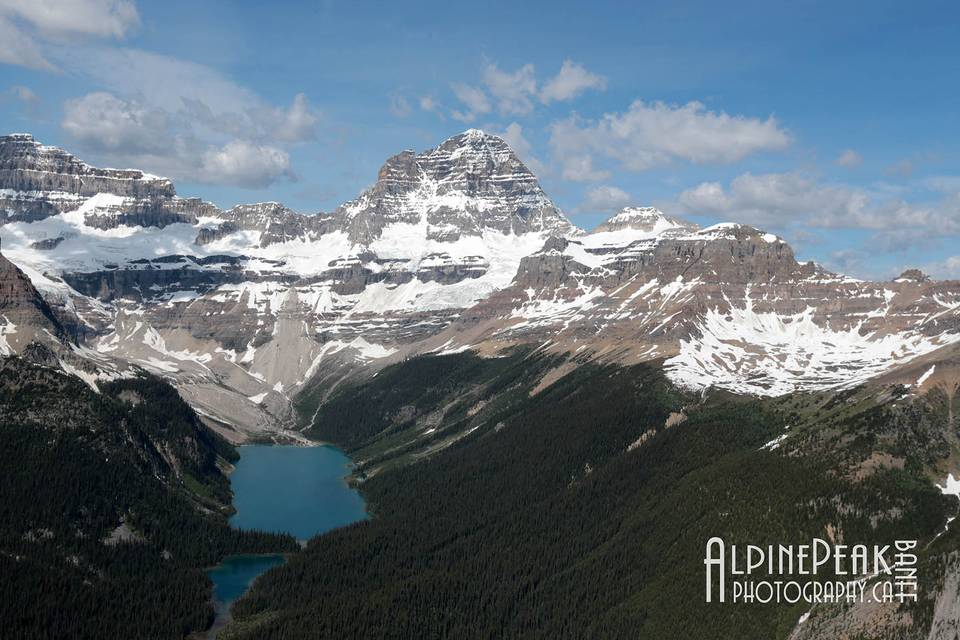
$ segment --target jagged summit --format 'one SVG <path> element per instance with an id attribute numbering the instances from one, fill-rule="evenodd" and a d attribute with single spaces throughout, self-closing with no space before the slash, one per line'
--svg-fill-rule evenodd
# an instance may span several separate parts
<path id="1" fill-rule="evenodd" d="M 373 187 L 331 213 L 304 216 L 276 202 L 241 204 L 225 210 L 199 199 L 177 197 L 172 184 L 137 171 L 121 172 L 91 167 L 62 150 L 43 146 L 28 136 L 6 136 L 0 143 L 0 235 L 11 260 L 32 275 L 57 316 L 86 337 L 83 352 L 174 378 L 196 408 L 249 432 L 286 424 L 292 393 L 315 374 L 390 356 L 446 327 L 457 313 L 511 283 L 522 257 L 536 251 L 549 236 L 577 232 L 543 191 L 536 178 L 502 138 L 471 129 L 422 152 L 404 151 L 386 160 Z"/>
<path id="2" fill-rule="evenodd" d="M 470 129 L 446 140 L 436 147 L 420 153 L 405 151 L 390 158 L 379 171 L 377 183 L 358 198 L 341 206 L 334 214 L 347 227 L 354 242 L 365 243 L 377 238 L 383 227 L 391 223 L 426 224 L 429 239 L 453 239 L 466 235 L 477 235 L 486 230 L 515 234 L 548 231 L 563 233 L 573 229 L 572 225 L 542 190 L 536 177 L 523 163 L 503 139 L 476 129 Z"/>
<path id="3" fill-rule="evenodd" d="M 490 133 L 478 128 L 469 128 L 457 134 L 455 134 L 446 139 L 440 146 L 452 141 L 458 141 L 459 144 L 465 144 L 478 145 L 485 144 L 495 146 L 504 146 L 509 148 L 508 144 L 503 137 L 496 134 Z"/>

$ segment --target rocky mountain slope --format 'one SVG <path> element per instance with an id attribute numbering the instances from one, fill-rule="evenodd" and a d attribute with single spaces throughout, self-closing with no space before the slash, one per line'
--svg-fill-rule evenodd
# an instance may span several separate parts
<path id="1" fill-rule="evenodd" d="M 49 306 L 24 273 L 0 254 L 0 321 L 0 354 L 7 355 L 20 352 L 31 342 L 36 340 L 40 331 L 55 340 L 63 339 L 66 332 Z"/>
<path id="2" fill-rule="evenodd" d="M 357 464 L 354 473 L 376 518 L 314 539 L 303 554 L 262 578 L 236 606 L 227 638 L 395 637 L 668 638 L 855 640 L 956 638 L 958 615 L 957 441 L 951 397 L 930 374 L 920 394 L 897 384 L 872 384 L 840 391 L 790 393 L 779 397 L 745 397 L 723 392 L 695 395 L 671 383 L 658 362 L 627 366 L 586 362 L 544 386 L 545 376 L 564 358 L 527 346 L 487 359 L 471 353 L 416 357 L 387 367 L 368 380 L 344 384 L 317 411 L 313 435 L 347 449 Z M 782 598 L 770 604 L 704 602 L 704 546 L 713 535 L 741 544 L 809 544 L 813 537 L 845 544 L 888 545 L 895 540 L 918 540 L 918 601 L 825 605 Z M 789 579 L 761 567 L 756 579 Z M 814 580 L 852 579 L 827 573 Z"/>
<path id="3" fill-rule="evenodd" d="M 570 234 L 574 229 L 503 140 L 472 129 L 422 154 L 407 151 L 387 160 L 372 188 L 330 214 L 300 215 L 276 203 L 237 206 L 225 212 L 198 199 L 177 197 L 171 183 L 138 172 L 96 169 L 22 134 L 0 138 L 0 186 L 7 223 L 0 232 L 4 253 L 23 268 L 52 305 L 84 327 L 89 349 L 175 379 L 185 397 L 206 415 L 250 432 L 295 426 L 288 399 L 316 371 L 351 370 L 371 360 L 387 358 L 446 327 L 457 312 L 510 282 L 522 257 L 538 248 L 551 233 Z"/>
<path id="4" fill-rule="evenodd" d="M 724 224 L 703 229 L 650 208 L 625 209 L 589 234 L 574 227 L 548 198 L 533 175 L 501 138 L 471 129 L 421 153 L 405 151 L 387 160 L 372 187 L 332 212 L 304 215 L 270 202 L 221 209 L 200 199 L 179 197 L 170 181 L 133 170 L 98 169 L 22 133 L 0 138 L 0 248 L 40 292 L 49 312 L 77 344 L 69 349 L 91 361 L 90 382 L 142 368 L 173 380 L 186 400 L 230 437 L 297 437 L 304 420 L 292 407 L 306 389 L 312 394 L 416 354 L 473 350 L 489 355 L 519 344 L 533 344 L 566 360 L 559 372 L 588 360 L 628 364 L 663 359 L 672 382 L 697 391 L 711 387 L 762 395 L 844 386 L 880 375 L 960 341 L 960 282 L 934 282 L 912 272 L 893 282 L 869 283 L 830 273 L 811 263 L 800 264 L 780 237 L 742 225 Z M 4 329 L 9 351 L 20 351 L 26 342 Z M 21 326 L 10 316 L 4 326 Z"/>
<path id="5" fill-rule="evenodd" d="M 777 236 L 743 225 L 721 224 L 701 229 L 647 208 L 623 211 L 592 233 L 578 237 L 551 239 L 540 251 L 523 258 L 513 283 L 465 312 L 459 321 L 437 339 L 448 339 L 447 349 L 469 344 L 496 350 L 506 344 L 537 342 L 553 352 L 587 354 L 602 360 L 632 363 L 666 358 L 665 367 L 675 384 L 698 390 L 714 387 L 755 395 L 780 395 L 798 389 L 823 389 L 857 384 L 920 356 L 960 341 L 960 282 L 934 282 L 917 272 L 908 272 L 891 282 L 866 282 L 825 271 L 813 263 L 798 263 L 791 248 Z"/>

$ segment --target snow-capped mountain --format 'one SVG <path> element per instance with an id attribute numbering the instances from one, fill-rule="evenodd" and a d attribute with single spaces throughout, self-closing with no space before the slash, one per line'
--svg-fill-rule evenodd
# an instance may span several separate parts
<path id="1" fill-rule="evenodd" d="M 0 236 L 3 254 L 31 280 L 64 334 L 42 333 L 70 343 L 65 349 L 91 362 L 89 381 L 140 367 L 171 378 L 188 401 L 208 418 L 250 433 L 293 429 L 298 424 L 291 404 L 305 384 L 332 388 L 350 376 L 412 355 L 472 349 L 491 354 L 513 344 L 533 343 L 578 362 L 594 359 L 628 363 L 660 359 L 676 383 L 701 390 L 710 386 L 763 395 L 852 384 L 884 373 L 960 340 L 960 282 L 933 282 L 914 272 L 888 283 L 863 282 L 797 262 L 790 247 L 775 235 L 733 223 L 704 228 L 649 208 L 626 208 L 589 234 L 575 228 L 549 199 L 534 176 L 501 138 L 470 129 L 423 153 L 405 151 L 387 160 L 372 187 L 332 212 L 303 215 L 276 203 L 242 204 L 225 211 L 200 199 L 178 197 L 170 181 L 135 170 L 97 169 L 21 133 L 0 138 Z M 8 352 L 22 348 L 17 319 L 7 318 L 3 331 Z"/>
<path id="2" fill-rule="evenodd" d="M 454 241 L 462 236 L 481 235 L 485 231 L 522 235 L 531 232 L 568 233 L 573 227 L 547 197 L 535 177 L 513 152 L 503 139 L 472 128 L 444 142 L 440 146 L 420 154 L 407 150 L 389 159 L 380 170 L 376 184 L 355 200 L 342 205 L 335 213 L 336 226 L 349 231 L 351 241 L 363 244 L 379 239 L 384 228 L 394 224 L 424 226 L 427 240 Z"/>
<path id="3" fill-rule="evenodd" d="M 578 232 L 546 196 L 535 177 L 500 138 L 471 129 L 424 153 L 404 152 L 386 161 L 374 186 L 330 214 L 301 215 L 275 203 L 240 205 L 225 211 L 195 198 L 179 198 L 169 181 L 132 170 L 95 169 L 57 148 L 41 145 L 24 133 L 0 138 L 0 203 L 6 224 L 0 230 L 4 254 L 23 268 L 61 317 L 82 328 L 83 343 L 102 354 L 176 378 L 185 397 L 210 416 L 248 430 L 292 423 L 288 398 L 312 375 L 404 353 L 409 346 L 445 328 L 458 312 L 510 283 L 522 257 L 538 249 L 551 234 L 567 235 Z"/>
<path id="4" fill-rule="evenodd" d="M 740 224 L 721 224 L 702 229 L 649 208 L 624 210 L 588 235 L 551 239 L 538 251 L 523 259 L 513 283 L 464 313 L 463 319 L 441 335 L 447 348 L 458 348 L 463 335 L 471 346 L 535 342 L 552 351 L 626 363 L 663 359 L 668 375 L 680 386 L 696 389 L 716 387 L 740 393 L 778 395 L 800 389 L 822 389 L 855 385 L 919 357 L 960 341 L 960 282 L 933 282 L 914 269 L 892 282 L 867 282 L 827 272 L 813 263 L 797 263 L 791 248 L 777 236 Z"/>

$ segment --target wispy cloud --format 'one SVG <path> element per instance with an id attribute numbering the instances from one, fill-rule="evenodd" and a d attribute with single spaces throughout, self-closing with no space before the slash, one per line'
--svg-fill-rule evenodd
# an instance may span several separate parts
<path id="1" fill-rule="evenodd" d="M 960 233 L 960 194 L 953 192 L 933 202 L 907 200 L 900 196 L 843 184 L 821 184 L 811 177 L 795 172 L 754 175 L 748 172 L 736 178 L 726 187 L 718 182 L 705 182 L 680 194 L 678 203 L 687 213 L 716 216 L 769 228 L 780 228 L 800 226 L 839 229 L 860 229 L 874 232 L 867 241 L 873 248 L 885 251 L 901 251 L 938 240 L 942 236 Z"/>
<path id="2" fill-rule="evenodd" d="M 710 111 L 700 102 L 691 102 L 684 105 L 670 105 L 662 102 L 648 103 L 637 99 L 626 112 L 607 114 L 597 121 L 585 121 L 575 115 L 552 124 L 550 142 L 555 158 L 565 166 L 564 175 L 573 180 L 584 167 L 593 168 L 597 157 L 612 160 L 628 171 L 644 171 L 679 160 L 700 164 L 730 164 L 757 152 L 782 150 L 790 144 L 792 138 L 773 117 L 761 119 Z"/>
<path id="3" fill-rule="evenodd" d="M 22 85 L 13 85 L 0 94 L 0 104 L 13 102 L 19 105 L 25 114 L 32 116 L 37 116 L 42 102 L 42 98 L 30 88 Z"/>
<path id="4" fill-rule="evenodd" d="M 512 73 L 501 71 L 496 64 L 490 63 L 485 66 L 483 74 L 483 81 L 490 93 L 496 100 L 500 113 L 511 115 L 524 115 L 530 113 L 533 109 L 532 97 L 536 94 L 537 86 L 533 64 L 524 65 Z"/>
<path id="5" fill-rule="evenodd" d="M 518 122 L 511 122 L 503 131 L 499 133 L 517 155 L 528 167 L 531 171 L 542 179 L 548 172 L 546 165 L 534 154 L 531 144 L 525 136 L 523 128 Z"/>
<path id="6" fill-rule="evenodd" d="M 451 88 L 455 96 L 467 108 L 463 110 L 455 110 L 451 112 L 451 116 L 456 120 L 467 123 L 473 122 L 478 115 L 489 113 L 491 109 L 490 103 L 486 95 L 483 90 L 463 83 L 453 83 Z"/>
<path id="7" fill-rule="evenodd" d="M 922 271 L 936 278 L 945 279 L 960 279 L 960 255 L 954 255 L 939 261 L 927 264 L 922 267 Z"/>
<path id="8" fill-rule="evenodd" d="M 853 169 L 857 168 L 863 164 L 863 158 L 859 153 L 852 149 L 846 149 L 834 160 L 835 164 L 848 169 Z"/>
<path id="9" fill-rule="evenodd" d="M 437 100 L 432 95 L 424 95 L 419 98 L 418 103 L 421 110 L 427 112 L 435 112 L 439 110 L 440 106 Z"/>
<path id="10" fill-rule="evenodd" d="M 80 149 L 96 150 L 101 158 L 114 164 L 125 163 L 181 179 L 257 188 L 292 175 L 287 146 L 316 139 L 320 115 L 304 94 L 297 94 L 288 106 L 275 106 L 210 67 L 168 56 L 127 48 L 91 47 L 77 60 L 57 60 L 72 72 L 88 76 L 109 91 L 97 91 L 65 102 L 62 127 L 78 144 Z"/>
<path id="11" fill-rule="evenodd" d="M 394 92 L 389 95 L 389 110 L 392 115 L 399 118 L 405 118 L 412 114 L 412 108 L 407 98 L 401 93 Z"/>
<path id="12" fill-rule="evenodd" d="M 615 186 L 607 185 L 599 185 L 588 190 L 585 198 L 579 208 L 580 212 L 591 213 L 608 213 L 619 210 L 629 205 L 633 202 L 633 197 L 627 192 Z"/>
<path id="13" fill-rule="evenodd" d="M 536 70 L 533 64 L 527 63 L 512 71 L 505 71 L 493 62 L 485 62 L 482 69 L 480 85 L 457 83 L 451 85 L 452 92 L 465 108 L 452 111 L 451 116 L 459 121 L 472 122 L 479 115 L 492 112 L 495 108 L 501 115 L 524 116 L 533 112 L 537 101 L 543 104 L 573 100 L 588 90 L 602 90 L 606 88 L 606 78 L 589 71 L 583 66 L 568 59 L 563 62 L 558 73 L 541 86 L 536 76 Z"/>
<path id="14" fill-rule="evenodd" d="M 128 0 L 0 0 L 0 62 L 40 70 L 52 71 L 58 69 L 43 51 L 45 44 L 75 38 L 123 38 L 139 26 L 140 20 L 136 5 Z"/>

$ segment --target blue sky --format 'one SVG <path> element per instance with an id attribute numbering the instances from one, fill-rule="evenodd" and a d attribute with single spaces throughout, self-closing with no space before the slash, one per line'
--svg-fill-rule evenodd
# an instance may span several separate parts
<path id="1" fill-rule="evenodd" d="M 704 224 L 724 220 L 747 222 L 778 233 L 793 244 L 799 256 L 859 276 L 891 277 L 907 266 L 919 266 L 938 276 L 960 276 L 960 168 L 956 165 L 960 125 L 960 11 L 954 3 L 675 3 L 459 3 L 136 2 L 125 0 L 0 0 L 0 114 L 6 131 L 28 131 L 95 164 L 138 167 L 174 178 L 181 195 L 198 195 L 223 205 L 273 199 L 304 212 L 330 210 L 372 183 L 383 160 L 404 148 L 425 149 L 470 126 L 504 135 L 537 174 L 551 197 L 582 227 L 591 228 L 623 204 L 652 204 Z"/>

